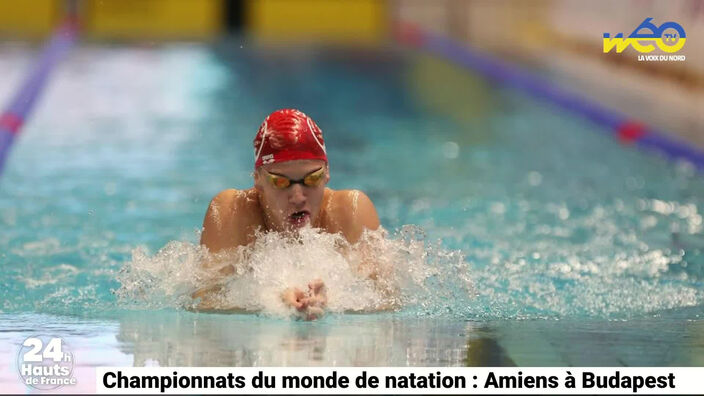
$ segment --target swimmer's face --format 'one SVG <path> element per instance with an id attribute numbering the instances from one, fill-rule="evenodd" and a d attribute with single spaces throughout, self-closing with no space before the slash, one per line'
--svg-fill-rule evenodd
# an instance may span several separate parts
<path id="1" fill-rule="evenodd" d="M 254 172 L 254 184 L 259 194 L 268 226 L 277 231 L 283 231 L 296 229 L 308 224 L 319 227 L 318 223 L 325 187 L 329 180 L 329 170 L 327 164 L 320 160 L 296 160 L 279 163 L 264 165 Z M 290 181 L 302 181 L 302 183 L 290 183 Z"/>

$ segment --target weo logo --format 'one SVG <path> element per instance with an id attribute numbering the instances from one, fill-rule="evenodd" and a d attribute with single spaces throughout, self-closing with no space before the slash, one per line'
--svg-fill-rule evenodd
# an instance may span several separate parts
<path id="1" fill-rule="evenodd" d="M 640 53 L 651 53 L 656 47 L 664 52 L 669 53 L 674 53 L 682 49 L 686 41 L 686 35 L 683 27 L 679 24 L 671 21 L 663 23 L 659 27 L 651 22 L 654 18 L 648 17 L 626 38 L 623 37 L 623 33 L 618 33 L 612 38 L 610 33 L 603 33 L 603 52 L 608 53 L 615 47 L 617 53 L 620 53 L 630 46 Z"/>

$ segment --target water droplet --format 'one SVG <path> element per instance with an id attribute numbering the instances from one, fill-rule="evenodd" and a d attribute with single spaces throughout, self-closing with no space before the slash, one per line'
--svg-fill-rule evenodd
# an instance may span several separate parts
<path id="1" fill-rule="evenodd" d="M 531 171 L 528 175 L 528 181 L 531 186 L 537 186 L 541 184 L 543 178 L 541 174 L 535 171 Z"/>
<path id="2" fill-rule="evenodd" d="M 456 142 L 450 141 L 446 141 L 442 146 L 442 151 L 445 158 L 450 159 L 456 159 L 459 155 L 460 147 Z"/>

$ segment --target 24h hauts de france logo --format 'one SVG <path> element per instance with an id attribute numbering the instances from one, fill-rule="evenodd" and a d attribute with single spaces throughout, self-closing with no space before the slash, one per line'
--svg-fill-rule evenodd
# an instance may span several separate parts
<path id="1" fill-rule="evenodd" d="M 17 368 L 24 384 L 40 390 L 52 390 L 64 385 L 75 385 L 77 379 L 73 377 L 74 357 L 69 347 L 60 337 L 38 336 L 33 336 L 25 339 L 19 350 L 17 361 Z"/>

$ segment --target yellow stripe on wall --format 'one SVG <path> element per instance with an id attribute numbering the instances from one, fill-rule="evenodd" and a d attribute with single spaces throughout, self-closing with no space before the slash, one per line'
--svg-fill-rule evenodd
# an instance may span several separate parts
<path id="1" fill-rule="evenodd" d="M 490 120 L 494 103 L 493 92 L 487 80 L 466 70 L 453 62 L 430 55 L 419 53 L 412 58 L 412 63 L 407 70 L 406 79 L 410 95 L 424 108 L 429 112 L 448 116 L 454 120 L 465 132 L 458 134 L 456 138 L 461 145 L 471 145 L 492 140 Z"/>
<path id="2" fill-rule="evenodd" d="M 379 0 L 249 0 L 246 4 L 247 16 L 246 20 L 248 30 L 259 38 L 284 41 L 295 40 L 352 41 L 369 42 L 378 41 L 386 36 L 387 28 L 387 17 L 386 2 Z"/>
<path id="3" fill-rule="evenodd" d="M 223 27 L 222 19 L 223 7 L 223 0 L 86 0 L 84 10 L 87 33 L 95 37 L 104 38 L 164 38 L 168 39 L 189 38 L 200 39 L 212 37 L 222 31 Z"/>
<path id="4" fill-rule="evenodd" d="M 58 0 L 0 0 L 0 34 L 6 35 L 30 37 L 46 35 L 52 31 L 60 16 L 61 7 Z"/>

